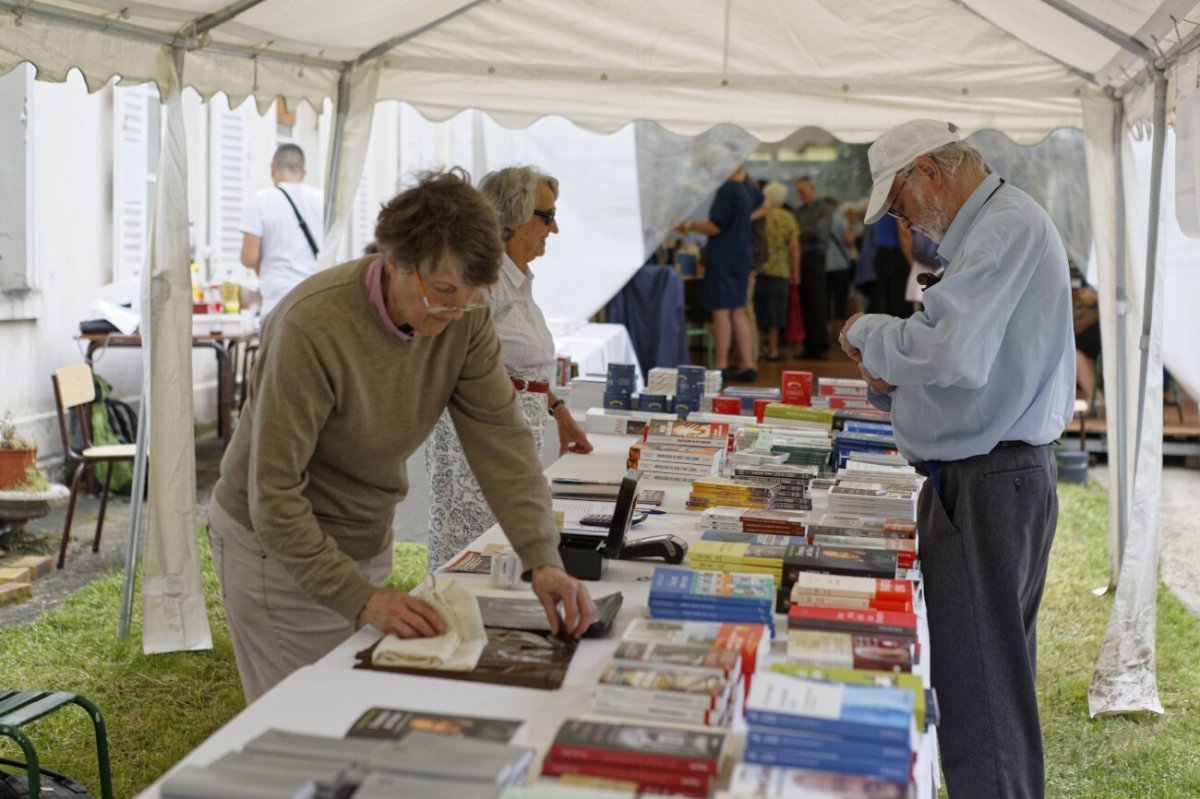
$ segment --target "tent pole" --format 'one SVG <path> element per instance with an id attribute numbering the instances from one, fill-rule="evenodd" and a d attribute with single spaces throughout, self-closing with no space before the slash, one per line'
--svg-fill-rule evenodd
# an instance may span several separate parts
<path id="1" fill-rule="evenodd" d="M 148 424 L 149 408 L 149 377 L 143 381 L 137 426 L 134 471 L 132 483 L 130 522 L 125 559 L 125 566 L 118 634 L 120 639 L 127 638 L 130 630 L 133 608 L 134 586 L 141 545 L 141 522 L 147 479 Z"/>
<path id="2" fill-rule="evenodd" d="M 424 25 L 398 36 L 391 38 L 372 47 L 363 53 L 353 62 L 353 66 L 360 66 L 368 62 L 385 55 L 396 47 L 420 35 L 436 28 L 482 3 L 485 0 L 471 0 L 463 5 Z"/>
<path id="3" fill-rule="evenodd" d="M 200 18 L 186 26 L 184 30 L 189 30 L 195 36 L 200 36 L 231 20 L 264 1 L 265 0 L 240 0 L 221 10 Z"/>
<path id="4" fill-rule="evenodd" d="M 1157 257 L 1160 204 L 1165 143 L 1167 79 L 1164 72 L 1159 71 L 1155 77 L 1155 87 L 1149 215 L 1147 230 L 1147 250 L 1145 272 L 1145 286 L 1143 300 L 1142 333 L 1139 342 L 1140 357 L 1138 403 L 1138 409 L 1135 452 L 1139 451 L 1142 441 L 1142 428 L 1145 409 L 1145 393 L 1148 380 L 1149 349 L 1153 316 L 1153 302 L 1157 272 Z"/>
<path id="5" fill-rule="evenodd" d="M 1116 28 L 1065 0 L 1042 0 L 1042 2 L 1067 16 L 1142 59 L 1151 62 L 1155 59 L 1155 55 L 1146 46 L 1133 37 Z"/>
<path id="6" fill-rule="evenodd" d="M 324 210 L 325 234 L 328 234 L 333 225 L 337 199 L 339 177 L 341 170 L 341 159 L 349 108 L 350 66 L 343 68 L 339 76 L 335 115 L 325 181 L 325 205 Z"/>
<path id="7" fill-rule="evenodd" d="M 1116 317 L 1116 392 L 1109 392 L 1116 399 L 1110 406 L 1116 414 L 1117 446 L 1109 449 L 1110 453 L 1116 451 L 1118 524 L 1118 545 L 1115 553 L 1110 553 L 1110 571 L 1109 590 L 1115 589 L 1119 576 L 1124 543 L 1127 536 L 1129 520 L 1129 491 L 1130 479 L 1127 458 L 1128 433 L 1124 413 L 1126 401 L 1126 356 L 1125 343 L 1128 304 L 1126 280 L 1126 227 L 1123 170 L 1123 153 L 1125 118 L 1123 99 L 1116 97 L 1113 124 L 1115 224 L 1116 295 L 1115 299 Z"/>

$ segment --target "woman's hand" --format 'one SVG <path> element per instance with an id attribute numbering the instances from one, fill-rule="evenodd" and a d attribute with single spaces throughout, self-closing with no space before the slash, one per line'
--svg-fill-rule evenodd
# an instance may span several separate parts
<path id="1" fill-rule="evenodd" d="M 576 638 L 582 636 L 592 622 L 595 611 L 595 604 L 583 583 L 567 574 L 560 566 L 541 566 L 533 570 L 531 587 L 543 605 L 550 624 L 552 634 L 557 635 L 561 629 Z M 558 606 L 561 602 L 564 615 L 559 615 Z"/>
<path id="2" fill-rule="evenodd" d="M 558 431 L 560 446 L 560 457 L 569 452 L 580 454 L 586 454 L 592 452 L 594 448 L 565 405 L 558 407 L 555 411 L 555 419 L 558 426 Z"/>
<path id="3" fill-rule="evenodd" d="M 358 619 L 375 627 L 386 634 L 393 634 L 401 638 L 424 638 L 444 634 L 445 624 L 441 617 L 430 605 L 404 591 L 396 589 L 379 588 L 374 592 L 358 615 Z"/>

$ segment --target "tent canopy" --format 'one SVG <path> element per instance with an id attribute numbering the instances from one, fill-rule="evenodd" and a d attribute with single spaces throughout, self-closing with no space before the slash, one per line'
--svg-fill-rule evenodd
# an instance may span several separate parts
<path id="1" fill-rule="evenodd" d="M 206 97 L 223 90 L 234 103 L 254 95 L 264 107 L 278 96 L 320 107 L 325 98 L 337 96 L 338 78 L 347 66 L 371 63 L 379 69 L 377 98 L 405 100 L 431 119 L 445 119 L 465 108 L 480 108 L 506 127 L 523 127 L 542 116 L 558 114 L 589 130 L 609 132 L 637 119 L 653 120 L 676 132 L 694 134 L 720 123 L 736 124 L 763 141 L 775 141 L 814 121 L 846 141 L 868 141 L 894 123 L 917 116 L 952 119 L 968 131 L 995 127 L 1019 141 L 1034 141 L 1059 126 L 1081 126 L 1080 97 L 1089 85 L 1122 89 L 1145 76 L 1145 56 L 1167 50 L 1196 26 L 1184 21 L 1195 0 L 1078 0 L 1080 11 L 1063 0 L 896 0 L 883 6 L 867 0 L 812 0 L 770 4 L 757 0 L 598 0 L 586 3 L 548 3 L 543 0 L 352 0 L 332 6 L 322 0 L 66 0 L 0 0 L 0 72 L 31 59 L 43 79 L 62 80 L 71 67 L 79 68 L 94 89 L 117 74 L 127 81 L 169 81 L 159 53 L 164 44 L 188 50 L 184 83 Z"/>

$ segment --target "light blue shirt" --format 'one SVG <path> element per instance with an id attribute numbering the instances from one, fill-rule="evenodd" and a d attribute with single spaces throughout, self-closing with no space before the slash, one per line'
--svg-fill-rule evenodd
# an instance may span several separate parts
<path id="1" fill-rule="evenodd" d="M 1048 214 L 1026 193 L 990 174 L 973 192 L 955 216 L 937 253 L 949 264 L 941 281 L 923 293 L 924 310 L 904 320 L 884 315 L 866 315 L 857 320 L 846 336 L 861 352 L 867 370 L 896 387 L 889 397 L 898 449 L 909 461 L 955 460 L 988 453 L 1001 441 L 1022 441 L 1039 446 L 1058 438 L 1073 416 L 1075 375 L 1069 272 L 1061 238 Z"/>

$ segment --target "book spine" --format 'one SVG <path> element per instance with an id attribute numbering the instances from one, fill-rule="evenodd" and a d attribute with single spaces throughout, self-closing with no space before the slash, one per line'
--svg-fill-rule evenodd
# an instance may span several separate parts
<path id="1" fill-rule="evenodd" d="M 875 778 L 898 783 L 907 783 L 910 771 L 910 764 L 898 765 L 885 761 L 843 757 L 834 757 L 818 755 L 801 751 L 770 748 L 746 749 L 745 756 L 746 762 L 779 767 L 813 769 Z"/>
<path id="2" fill-rule="evenodd" d="M 611 749 L 595 746 L 584 746 L 555 743 L 549 748 L 548 759 L 567 761 L 580 761 L 681 772 L 702 773 L 710 775 L 716 775 L 718 764 L 714 761 L 652 752 L 643 750 Z"/>
<path id="3" fill-rule="evenodd" d="M 909 731 L 901 728 L 868 723 L 842 721 L 794 715 L 756 708 L 751 708 L 746 711 L 747 724 L 786 729 L 792 729 L 855 740 L 880 743 L 887 743 L 905 746 L 909 746 Z"/>
<path id="4" fill-rule="evenodd" d="M 648 769 L 583 762 L 572 762 L 557 760 L 549 760 L 543 764 L 543 774 L 551 776 L 574 775 L 596 776 L 620 780 L 637 782 L 640 787 L 644 785 L 654 785 L 707 792 L 710 780 L 706 774 L 666 771 L 659 769 Z"/>

